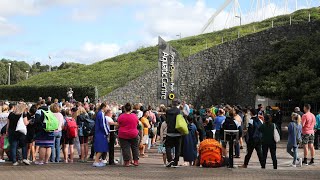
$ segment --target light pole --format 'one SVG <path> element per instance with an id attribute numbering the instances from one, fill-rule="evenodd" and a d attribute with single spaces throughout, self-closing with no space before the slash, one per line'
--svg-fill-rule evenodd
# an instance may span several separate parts
<path id="1" fill-rule="evenodd" d="M 240 16 L 236 16 L 234 17 L 239 18 L 240 22 L 240 28 L 242 24 L 242 20 L 241 15 Z M 240 38 L 240 30 L 238 30 L 238 38 Z"/>
<path id="2" fill-rule="evenodd" d="M 181 39 L 182 38 L 181 33 L 175 36 L 179 37 Z"/>
<path id="3" fill-rule="evenodd" d="M 28 79 L 28 77 L 29 71 L 26 71 L 26 79 Z"/>
<path id="4" fill-rule="evenodd" d="M 8 72 L 8 85 L 10 85 L 10 73 L 11 67 L 11 63 L 8 63 L 9 67 Z"/>

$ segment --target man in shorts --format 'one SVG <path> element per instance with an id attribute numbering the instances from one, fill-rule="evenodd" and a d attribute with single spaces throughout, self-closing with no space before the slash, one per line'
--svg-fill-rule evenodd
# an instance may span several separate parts
<path id="1" fill-rule="evenodd" d="M 304 104 L 304 110 L 305 114 L 302 117 L 302 142 L 304 150 L 304 158 L 303 163 L 304 165 L 308 165 L 307 161 L 308 149 L 310 149 L 311 157 L 311 161 L 309 162 L 309 166 L 310 165 L 314 164 L 314 154 L 315 156 L 314 141 L 315 137 L 314 136 L 314 127 L 316 123 L 315 115 L 310 112 L 311 108 L 311 106 L 310 104 L 306 104 L 305 106 Z"/>

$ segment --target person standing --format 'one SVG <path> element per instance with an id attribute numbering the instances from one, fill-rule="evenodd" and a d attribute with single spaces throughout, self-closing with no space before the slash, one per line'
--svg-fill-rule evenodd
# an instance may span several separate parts
<path id="1" fill-rule="evenodd" d="M 139 121 L 138 117 L 134 114 L 131 113 L 132 109 L 131 103 L 127 103 L 124 107 L 125 113 L 119 116 L 118 121 L 119 129 L 119 133 L 118 135 L 122 152 L 124 162 L 124 166 L 126 167 L 130 166 L 131 153 L 130 150 L 132 151 L 133 161 L 133 165 L 138 167 L 139 163 L 138 164 L 139 156 L 139 132 L 137 126 L 138 128 Z"/>
<path id="2" fill-rule="evenodd" d="M 93 164 L 94 167 L 104 167 L 106 164 L 102 162 L 100 162 L 100 158 L 102 154 L 103 153 L 107 153 L 109 150 L 108 142 L 109 128 L 108 124 L 105 117 L 105 112 L 107 111 L 107 107 L 106 104 L 102 103 L 100 106 L 100 111 L 97 113 L 95 122 L 95 128 L 94 145 L 94 149 L 96 153 L 95 160 Z"/>
<path id="3" fill-rule="evenodd" d="M 140 157 L 143 157 L 141 158 L 148 157 L 145 155 L 145 151 L 146 147 L 147 146 L 149 142 L 148 143 L 149 135 L 149 131 L 151 127 L 149 123 L 148 116 L 149 118 L 149 111 L 144 110 L 146 111 L 143 112 L 143 116 L 140 120 L 142 124 L 143 128 L 143 136 L 140 146 L 141 147 L 140 150 Z"/>
<path id="4" fill-rule="evenodd" d="M 245 157 L 244 164 L 241 166 L 239 167 L 243 168 L 247 168 L 248 165 L 254 149 L 255 150 L 256 150 L 259 161 L 261 166 L 263 165 L 262 146 L 261 141 L 262 135 L 260 131 L 259 130 L 260 127 L 263 123 L 258 117 L 255 109 L 251 109 L 250 111 L 251 115 L 251 118 L 249 122 L 248 130 L 246 139 L 247 147 L 247 153 Z"/>
<path id="5" fill-rule="evenodd" d="M 299 158 L 298 155 L 298 146 L 301 140 L 301 134 L 302 130 L 301 121 L 301 117 L 299 114 L 295 113 L 293 113 L 291 117 L 292 121 L 289 123 L 288 128 L 288 136 L 287 151 L 293 158 L 293 162 L 291 166 L 294 167 L 296 167 L 298 160 L 299 165 L 302 166 L 302 158 Z"/>
<path id="6" fill-rule="evenodd" d="M 214 121 L 214 129 L 216 130 L 215 135 L 215 139 L 220 142 L 221 138 L 220 137 L 220 131 L 222 123 L 224 122 L 226 118 L 225 113 L 223 109 L 219 109 L 218 113 L 218 117 L 217 115 Z"/>
<path id="7" fill-rule="evenodd" d="M 7 125 L 8 123 L 6 134 L 10 135 L 9 136 L 10 150 L 10 155 L 12 159 L 13 165 L 14 166 L 20 165 L 17 161 L 17 150 L 19 146 L 22 148 L 23 163 L 27 165 L 30 165 L 30 163 L 27 159 L 26 137 L 26 134 L 24 134 L 18 131 L 16 131 L 17 125 L 20 118 L 23 118 L 23 122 L 26 127 L 29 123 L 26 112 L 27 107 L 25 103 L 19 103 L 16 107 L 14 111 L 9 114 Z"/>
<path id="8" fill-rule="evenodd" d="M 62 135 L 62 129 L 65 121 L 63 116 L 60 112 L 60 108 L 58 104 L 56 103 L 52 105 L 51 104 L 50 109 L 51 111 L 58 120 L 59 122 L 58 129 L 54 131 L 54 145 L 51 150 L 51 160 L 49 161 L 59 163 L 60 161 L 60 150 L 61 148 L 60 143 Z"/>
<path id="9" fill-rule="evenodd" d="M 306 104 L 305 106 L 304 104 L 304 110 L 305 114 L 302 117 L 302 142 L 304 150 L 304 157 L 303 164 L 305 165 L 310 165 L 314 164 L 314 157 L 315 153 L 314 144 L 314 127 L 316 123 L 315 115 L 310 112 L 311 108 L 311 106 L 310 104 Z M 308 163 L 307 161 L 308 149 L 310 149 L 311 157 L 311 161 Z"/>
<path id="10" fill-rule="evenodd" d="M 281 107 L 278 107 L 277 112 L 276 111 L 273 115 L 273 121 L 276 125 L 278 130 L 279 130 L 280 140 L 282 137 L 282 114 Z"/>
<path id="11" fill-rule="evenodd" d="M 316 150 L 320 149 L 319 148 L 319 144 L 320 132 L 320 108 L 318 111 L 318 115 L 316 117 L 316 124 L 314 130 L 315 128 L 315 140 L 314 145 Z"/>
<path id="12" fill-rule="evenodd" d="M 266 167 L 266 162 L 268 151 L 269 149 L 270 151 L 273 163 L 273 168 L 276 169 L 277 169 L 276 147 L 276 143 L 274 139 L 274 130 L 278 128 L 276 126 L 273 122 L 272 124 L 272 119 L 271 115 L 268 114 L 264 116 L 265 123 L 260 126 L 259 130 L 262 134 L 262 149 L 263 155 L 262 168 L 265 169 Z"/>
<path id="13" fill-rule="evenodd" d="M 180 110 L 178 107 L 180 103 L 178 100 L 173 100 L 172 104 L 172 108 L 171 108 L 166 111 L 167 132 L 166 143 L 165 141 L 166 153 L 168 162 L 166 167 L 177 167 L 178 165 L 180 155 L 181 137 L 181 133 L 180 133 L 175 129 L 176 123 L 176 116 L 180 114 Z M 174 161 L 172 157 L 172 152 L 171 150 L 174 146 L 175 148 L 175 156 Z"/>
<path id="14" fill-rule="evenodd" d="M 0 129 L 1 131 L 3 127 L 4 129 L 7 123 L 9 114 L 8 109 L 9 111 L 9 109 L 8 105 L 4 104 L 2 107 L 2 112 L 0 114 Z M 5 162 L 4 157 L 4 144 L 5 134 L 0 134 L 0 163 Z M 4 131 L 3 133 L 5 133 Z"/>
<path id="15" fill-rule="evenodd" d="M 257 111 L 257 115 L 260 116 L 258 115 L 263 116 L 264 116 L 263 106 L 264 105 L 260 104 L 259 103 L 258 108 L 256 111 Z"/>
<path id="16" fill-rule="evenodd" d="M 49 159 L 51 154 L 51 147 L 55 146 L 54 145 L 54 132 L 49 132 L 45 131 L 43 127 L 43 123 L 45 118 L 44 116 L 45 116 L 43 111 L 48 111 L 49 109 L 44 100 L 42 100 L 41 103 L 41 107 L 36 111 L 35 118 L 36 134 L 35 141 L 35 145 L 38 146 L 39 146 L 39 161 L 36 161 L 35 164 L 38 165 L 48 164 Z"/>

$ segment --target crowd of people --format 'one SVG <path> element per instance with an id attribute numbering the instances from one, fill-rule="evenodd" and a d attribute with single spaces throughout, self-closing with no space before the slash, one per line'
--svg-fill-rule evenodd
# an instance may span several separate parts
<path id="1" fill-rule="evenodd" d="M 11 161 L 15 167 L 20 163 L 42 165 L 50 163 L 74 163 L 74 158 L 80 163 L 93 162 L 93 167 L 103 167 L 107 164 L 113 165 L 117 163 L 114 157 L 114 146 L 120 146 L 124 166 L 139 166 L 139 158 L 148 157 L 147 151 L 152 147 L 158 147 L 158 153 L 163 154 L 163 164 L 167 167 L 178 167 L 180 158 L 183 157 L 185 166 L 192 166 L 201 165 L 200 161 L 199 144 L 206 139 L 215 139 L 222 147 L 221 157 L 227 160 L 227 146 L 234 151 L 234 158 L 240 158 L 240 152 L 246 144 L 246 154 L 242 168 L 247 168 L 254 149 L 258 156 L 261 168 L 266 168 L 266 162 L 268 151 L 270 151 L 274 170 L 278 167 L 276 152 L 278 139 L 277 141 L 276 134 L 282 137 L 282 114 L 279 108 L 266 107 L 266 111 L 261 104 L 257 108 L 226 105 L 216 105 L 209 108 L 200 107 L 200 109 L 196 109 L 190 104 L 175 99 L 170 106 L 161 105 L 155 108 L 140 103 L 120 105 L 114 102 L 92 103 L 87 96 L 83 102 L 70 102 L 49 97 L 45 100 L 41 98 L 34 104 L 28 104 L 22 100 L 16 103 L 2 102 L 0 106 L 0 127 L 1 131 L 0 142 L 0 162 Z M 311 105 L 305 104 L 303 114 L 298 107 L 294 108 L 288 128 L 287 152 L 294 158 L 290 166 L 294 167 L 314 164 L 315 149 L 319 149 L 320 121 L 320 112 L 316 117 L 311 112 Z M 176 129 L 177 115 L 182 115 L 187 123 L 188 133 L 183 135 Z M 237 130 L 238 138 L 226 138 L 225 130 Z M 299 147 L 303 147 L 303 159 L 297 156 Z M 74 149 L 78 152 L 79 158 L 74 156 Z M 89 156 L 89 144 L 91 144 L 91 151 Z M 26 131 L 20 130 L 25 125 Z M 308 163 L 309 150 L 311 159 Z M 60 156 L 61 150 L 63 154 L 62 160 Z"/>

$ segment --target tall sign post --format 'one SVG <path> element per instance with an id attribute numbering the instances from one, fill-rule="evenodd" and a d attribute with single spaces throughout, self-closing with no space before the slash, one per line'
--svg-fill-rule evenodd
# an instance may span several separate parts
<path id="1" fill-rule="evenodd" d="M 170 102 L 174 99 L 178 97 L 178 89 L 177 85 L 178 71 L 178 63 L 179 57 L 178 52 L 160 37 L 159 38 L 159 50 L 158 71 L 158 92 L 157 94 L 158 104 L 163 104 L 168 106 Z"/>

